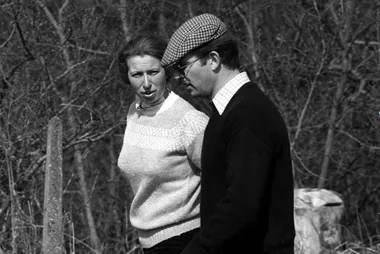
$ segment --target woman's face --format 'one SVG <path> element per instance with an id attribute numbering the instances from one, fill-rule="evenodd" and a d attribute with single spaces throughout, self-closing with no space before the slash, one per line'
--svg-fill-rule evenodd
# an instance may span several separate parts
<path id="1" fill-rule="evenodd" d="M 142 101 L 148 104 L 152 104 L 157 101 L 161 99 L 164 94 L 166 90 L 166 78 L 165 69 L 161 65 L 160 60 L 152 56 L 148 55 L 142 56 L 133 56 L 127 59 L 128 69 L 128 77 L 132 87 L 135 92 L 139 97 Z"/>

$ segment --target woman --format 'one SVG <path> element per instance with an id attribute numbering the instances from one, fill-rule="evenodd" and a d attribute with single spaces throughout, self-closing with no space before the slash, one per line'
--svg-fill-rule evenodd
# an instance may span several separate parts
<path id="1" fill-rule="evenodd" d="M 138 231 L 139 241 L 145 253 L 180 253 L 200 227 L 199 207 L 200 181 L 200 159 L 204 130 L 209 118 L 203 113 L 197 110 L 186 101 L 168 89 L 166 72 L 160 62 L 166 47 L 166 42 L 161 38 L 154 36 L 137 36 L 129 41 L 119 54 L 118 63 L 121 77 L 125 83 L 131 85 L 137 97 L 129 109 L 123 145 L 118 161 L 118 165 L 130 182 L 134 195 L 130 210 L 130 222 Z"/>

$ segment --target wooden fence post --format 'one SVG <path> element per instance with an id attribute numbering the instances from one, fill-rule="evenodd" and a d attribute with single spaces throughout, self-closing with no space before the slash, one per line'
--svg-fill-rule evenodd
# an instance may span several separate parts
<path id="1" fill-rule="evenodd" d="M 62 214 L 62 125 L 61 121 L 58 117 L 54 117 L 49 122 L 48 126 L 47 149 L 47 153 L 45 177 L 44 208 L 43 235 L 43 254 L 63 254 L 63 237 Z"/>

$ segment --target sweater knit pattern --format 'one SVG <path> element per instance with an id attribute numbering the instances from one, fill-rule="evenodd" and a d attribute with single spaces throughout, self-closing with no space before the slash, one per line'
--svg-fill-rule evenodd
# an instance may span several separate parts
<path id="1" fill-rule="evenodd" d="M 138 230 L 141 247 L 149 248 L 164 240 L 196 228 L 200 226 L 199 212 L 200 192 L 200 160 L 204 131 L 209 118 L 203 113 L 198 111 L 182 98 L 172 92 L 163 104 L 157 107 L 140 110 L 132 104 L 127 116 L 127 126 L 125 132 L 123 146 L 118 159 L 118 166 L 129 181 L 134 195 L 130 209 L 130 219 L 132 226 Z"/>
<path id="2" fill-rule="evenodd" d="M 194 110 L 186 113 L 180 120 L 177 126 L 175 126 L 171 129 L 163 129 L 156 127 L 145 126 L 137 123 L 132 120 L 127 122 L 129 126 L 127 130 L 130 135 L 128 142 L 132 145 L 138 146 L 141 148 L 166 151 L 185 150 L 185 147 L 190 145 L 193 140 L 203 131 L 204 126 L 204 117 L 199 117 L 199 113 Z"/>

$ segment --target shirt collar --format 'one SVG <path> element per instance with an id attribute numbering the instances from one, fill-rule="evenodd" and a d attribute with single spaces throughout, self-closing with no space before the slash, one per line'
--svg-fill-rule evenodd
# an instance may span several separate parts
<path id="1" fill-rule="evenodd" d="M 243 73 L 240 73 L 224 85 L 218 92 L 212 100 L 214 104 L 220 115 L 222 115 L 226 107 L 231 99 L 240 88 L 246 83 L 250 81 L 250 80 L 246 72 L 241 72 Z"/>

